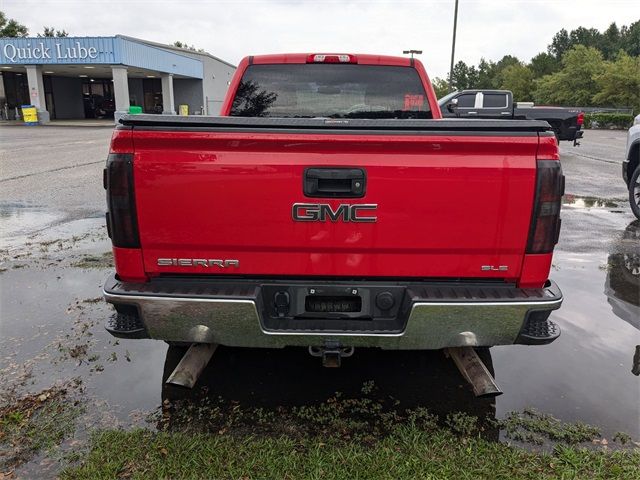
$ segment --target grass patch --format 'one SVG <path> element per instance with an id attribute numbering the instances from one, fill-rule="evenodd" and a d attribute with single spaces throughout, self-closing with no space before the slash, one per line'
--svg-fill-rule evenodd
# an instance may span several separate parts
<path id="1" fill-rule="evenodd" d="M 185 433 L 213 433 L 246 436 L 252 435 L 274 437 L 285 435 L 296 440 L 312 437 L 323 438 L 329 437 L 366 444 L 371 444 L 394 431 L 400 425 L 406 425 L 426 431 L 442 428 L 462 437 L 480 437 L 490 441 L 498 440 L 500 430 L 508 439 L 532 445 L 543 445 L 548 449 L 558 444 L 592 446 L 604 441 L 598 428 L 584 423 L 567 423 L 531 408 L 509 414 L 502 420 L 496 420 L 492 409 L 486 412 L 486 416 L 478 417 L 462 412 L 452 412 L 439 416 L 423 408 L 399 409 L 398 401 L 369 398 L 372 388 L 367 381 L 362 388 L 362 395 L 356 398 L 345 398 L 339 392 L 324 402 L 314 405 L 270 409 L 241 407 L 238 403 L 206 397 L 200 402 L 179 400 L 172 404 L 166 399 L 162 410 L 151 416 L 150 421 L 155 421 L 160 430 Z M 630 436 L 619 432 L 613 439 L 617 446 L 637 445 Z"/>
<path id="2" fill-rule="evenodd" d="M 82 410 L 80 406 L 68 398 L 66 389 L 54 387 L 37 394 L 27 396 L 0 407 L 0 472 L 14 468 L 26 462 L 42 450 L 49 450 L 58 445 L 69 435 L 74 431 L 74 420 L 78 417 Z"/>
<path id="3" fill-rule="evenodd" d="M 548 440 L 572 445 L 592 441 L 600 436 L 599 428 L 579 422 L 572 424 L 566 424 L 548 414 L 541 413 L 534 409 L 528 408 L 521 413 L 517 412 L 510 412 L 504 420 L 500 422 L 501 427 L 505 430 L 507 437 L 518 441 L 540 445 Z"/>
<path id="4" fill-rule="evenodd" d="M 113 256 L 112 252 L 106 252 L 101 255 L 84 255 L 76 262 L 72 263 L 72 267 L 87 269 L 96 268 L 108 268 L 113 267 Z"/>
<path id="5" fill-rule="evenodd" d="M 640 449 L 613 451 L 590 443 L 600 435 L 596 428 L 580 424 L 567 424 L 532 410 L 507 417 L 504 421 L 484 420 L 459 412 L 441 418 L 422 408 L 401 411 L 393 401 L 388 404 L 365 397 L 375 387 L 365 383 L 362 398 L 344 398 L 339 394 L 316 406 L 278 408 L 271 410 L 256 408 L 248 409 L 232 402 L 205 400 L 200 406 L 190 402 L 166 403 L 154 419 L 161 430 L 99 430 L 93 433 L 86 451 L 75 452 L 70 464 L 61 474 L 62 479 L 139 478 L 289 478 L 329 479 L 420 478 L 454 479 L 501 478 L 507 479 L 588 478 L 640 478 Z M 504 429 L 508 435 L 526 442 L 526 431 L 556 445 L 548 451 L 530 451 L 490 440 L 487 430 Z"/>
<path id="6" fill-rule="evenodd" d="M 550 454 L 529 452 L 499 443 L 492 443 L 477 437 L 460 437 L 441 427 L 426 431 L 414 426 L 396 426 L 388 435 L 371 445 L 341 440 L 333 437 L 319 438 L 314 436 L 296 440 L 286 436 L 272 437 L 249 436 L 245 437 L 217 434 L 156 433 L 141 429 L 131 431 L 113 430 L 98 431 L 92 437 L 90 450 L 77 466 L 67 468 L 61 474 L 61 479 L 141 478 L 320 478 L 324 479 L 421 478 L 455 479 L 500 478 L 544 479 L 549 478 L 640 478 L 640 452 L 610 452 L 558 447 Z"/>
<path id="7" fill-rule="evenodd" d="M 301 440 L 308 437 L 327 438 L 336 438 L 346 441 L 354 441 L 365 444 L 371 444 L 379 438 L 387 435 L 398 425 L 407 424 L 428 430 L 439 424 L 448 427 L 450 422 L 461 429 L 470 434 L 483 434 L 487 428 L 495 428 L 494 424 L 480 422 L 477 418 L 460 413 L 458 418 L 440 419 L 423 408 L 402 412 L 397 410 L 395 403 L 375 400 L 367 397 L 347 398 L 338 393 L 326 401 L 316 405 L 269 409 L 261 408 L 245 408 L 234 402 L 207 398 L 201 402 L 179 401 L 174 404 L 165 401 L 162 411 L 150 420 L 156 421 L 161 430 L 178 431 L 182 433 L 200 434 L 212 433 L 233 435 L 240 437 L 255 435 L 266 437 L 286 436 L 295 440 Z"/>

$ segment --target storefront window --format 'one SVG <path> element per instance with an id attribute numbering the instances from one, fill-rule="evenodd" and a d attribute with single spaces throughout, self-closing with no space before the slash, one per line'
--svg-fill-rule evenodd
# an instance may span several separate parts
<path id="1" fill-rule="evenodd" d="M 85 79 L 83 82 L 83 95 L 85 115 L 86 118 L 112 118 L 115 110 L 115 104 L 113 92 L 113 84 L 111 79 Z"/>
<path id="2" fill-rule="evenodd" d="M 161 80 L 156 78 L 148 78 L 143 80 L 144 105 L 143 106 L 145 113 L 154 113 L 161 114 L 163 110 Z"/>
<path id="3" fill-rule="evenodd" d="M 8 119 L 12 120 L 19 119 L 21 114 L 20 109 L 22 105 L 30 104 L 29 92 L 27 78 L 26 74 L 11 72 L 2 72 L 2 79 L 4 85 L 6 98 L 4 100 L 0 99 L 0 103 L 4 102 L 4 104 L 0 104 L 0 108 L 3 112 L 3 118 L 6 112 Z"/>

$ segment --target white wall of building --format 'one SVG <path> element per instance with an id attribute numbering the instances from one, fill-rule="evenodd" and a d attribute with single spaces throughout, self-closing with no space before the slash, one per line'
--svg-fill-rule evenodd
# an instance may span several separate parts
<path id="1" fill-rule="evenodd" d="M 202 99 L 201 103 L 197 103 L 195 110 L 190 108 L 190 113 L 200 108 L 200 104 L 205 107 L 205 114 L 210 115 L 218 115 L 228 88 L 228 85 L 236 69 L 237 68 L 223 61 L 206 54 L 191 51 L 183 49 L 177 49 L 180 54 L 202 61 L 204 73 L 201 83 Z M 175 90 L 176 103 L 181 104 L 177 99 L 179 94 L 177 87 Z M 171 51 L 176 51 L 172 47 Z"/>
<path id="2" fill-rule="evenodd" d="M 199 111 L 204 106 L 202 81 L 198 79 L 174 79 L 174 91 L 175 105 L 174 107 L 177 112 L 179 111 L 179 105 L 185 104 L 189 106 L 189 114 L 193 114 Z"/>
<path id="3" fill-rule="evenodd" d="M 236 69 L 224 63 L 210 57 L 203 57 L 204 68 L 203 89 L 203 93 L 205 97 L 205 112 L 210 115 L 218 115 L 224 98 L 228 89 L 228 85 Z"/>

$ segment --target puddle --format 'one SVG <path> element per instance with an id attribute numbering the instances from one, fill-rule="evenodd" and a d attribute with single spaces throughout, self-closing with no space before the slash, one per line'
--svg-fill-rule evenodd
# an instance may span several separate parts
<path id="1" fill-rule="evenodd" d="M 3 234 L 0 237 L 0 248 L 9 248 L 24 243 L 27 236 L 45 229 L 50 225 L 64 218 L 64 214 L 51 212 L 41 207 L 14 203 L 5 203 L 0 205 L 0 230 Z"/>
<path id="2" fill-rule="evenodd" d="M 581 196 L 570 194 L 565 194 L 562 200 L 562 204 L 563 208 L 590 209 L 594 208 L 597 209 L 612 209 L 621 207 L 628 201 L 624 199 L 606 199 L 588 196 Z M 624 210 L 616 210 L 615 213 L 620 213 Z"/>
<path id="3" fill-rule="evenodd" d="M 613 243 L 617 241 L 623 232 L 627 229 L 633 218 L 628 202 L 617 199 L 599 199 L 595 202 L 593 207 L 585 207 L 592 202 L 584 202 L 584 198 L 595 198 L 593 197 L 573 197 L 579 199 L 574 203 L 563 203 L 561 213 L 562 224 L 558 249 L 579 253 L 609 252 L 616 248 Z M 616 207 L 605 207 L 614 203 Z"/>
<path id="4" fill-rule="evenodd" d="M 75 241 L 85 238 L 90 235 L 90 230 L 104 226 L 104 214 L 100 212 L 77 212 L 74 217 L 39 206 L 19 203 L 0 203 L 0 249 L 13 255 L 33 251 L 35 247 L 47 247 L 64 239 Z"/>
<path id="5" fill-rule="evenodd" d="M 554 257 L 553 279 L 559 284 L 566 298 L 563 307 L 551 316 L 564 332 L 555 343 L 545 346 L 502 346 L 482 352 L 504 394 L 492 400 L 475 398 L 450 360 L 444 358 L 442 352 L 401 352 L 360 349 L 338 369 L 323 369 L 318 360 L 299 347 L 280 350 L 218 348 L 197 389 L 190 391 L 162 383 L 180 359 L 181 349 L 156 341 L 117 341 L 101 327 L 112 310 L 100 300 L 102 284 L 109 270 L 103 267 L 110 246 L 102 231 L 98 240 L 92 235 L 70 243 L 74 247 L 35 253 L 24 268 L 12 268 L 10 260 L 0 278 L 0 382 L 3 386 L 19 384 L 22 392 L 37 392 L 59 382 L 79 378 L 86 411 L 78 420 L 74 440 L 83 439 L 95 427 L 155 426 L 146 421 L 147 414 L 159 411 L 163 402 L 200 402 L 204 397 L 247 406 L 274 409 L 280 406 L 318 405 L 340 392 L 347 397 L 358 396 L 363 384 L 374 382 L 373 398 L 404 408 L 424 407 L 439 415 L 460 411 L 483 419 L 504 418 L 510 412 L 532 407 L 568 422 L 582 421 L 600 427 L 605 438 L 611 439 L 618 430 L 640 439 L 640 378 L 633 373 L 635 346 L 640 345 L 638 244 L 640 224 L 623 215 L 604 221 L 591 215 L 592 224 L 583 222 L 583 215 L 578 209 L 565 211 L 562 218 L 576 230 L 563 237 Z M 77 224 L 61 224 L 71 235 L 86 235 L 100 219 L 86 219 Z M 593 237 L 596 231 L 606 240 L 583 251 L 576 247 L 578 237 Z M 19 470 L 25 476 L 38 471 L 36 460 Z M 503 432 L 489 429 L 484 435 L 507 441 Z"/>
<path id="6" fill-rule="evenodd" d="M 5 222 L 0 219 L 0 230 L 2 234 L 0 238 L 0 272 L 7 269 L 6 263 L 15 260 L 36 260 L 39 264 L 51 253 L 83 249 L 98 244 L 106 250 L 112 250 L 108 239 L 103 216 L 74 219 L 61 217 L 51 213 L 41 211 L 42 215 L 38 214 L 33 215 L 34 221 L 34 226 L 19 232 L 4 230 Z M 45 219 L 49 220 L 54 223 L 47 226 L 42 226 Z M 11 268 L 22 268 L 27 264 L 14 264 Z M 14 220 L 10 219 L 5 224 L 9 224 Z"/>
<path id="7" fill-rule="evenodd" d="M 621 272 L 615 267 L 608 272 L 601 267 L 607 262 L 607 256 L 581 255 L 558 253 L 555 260 L 561 268 L 551 274 L 561 287 L 565 298 L 562 308 L 550 317 L 562 328 L 562 336 L 550 346 L 520 348 L 516 346 L 498 347 L 492 349 L 497 381 L 506 392 L 497 402 L 497 415 L 501 416 L 512 410 L 520 410 L 532 404 L 539 411 L 552 413 L 556 417 L 569 422 L 581 421 L 603 427 L 606 435 L 612 435 L 617 431 L 626 431 L 637 439 L 640 434 L 640 380 L 634 373 L 636 345 L 640 345 L 640 331 L 629 321 L 631 310 L 620 311 L 611 304 L 612 292 L 607 295 L 606 286 L 611 275 L 619 276 Z M 626 302 L 625 306 L 637 311 L 638 306 Z M 615 295 L 621 295 L 620 286 L 616 285 Z"/>

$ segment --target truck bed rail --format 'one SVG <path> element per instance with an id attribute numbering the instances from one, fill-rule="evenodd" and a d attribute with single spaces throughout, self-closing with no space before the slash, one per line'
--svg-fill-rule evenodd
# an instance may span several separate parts
<path id="1" fill-rule="evenodd" d="M 185 130 L 192 129 L 214 131 L 262 132 L 275 131 L 279 132 L 296 131 L 327 133 L 360 133 L 419 134 L 420 132 L 444 134 L 499 135 L 536 134 L 544 132 L 552 132 L 551 127 L 546 121 L 532 120 L 519 120 L 439 119 L 435 120 L 425 119 L 382 119 L 378 120 L 366 119 L 300 118 L 232 117 L 206 116 L 185 116 L 141 114 L 139 115 L 126 115 L 120 118 L 120 128 L 129 127 L 148 129 L 176 129 Z"/>

